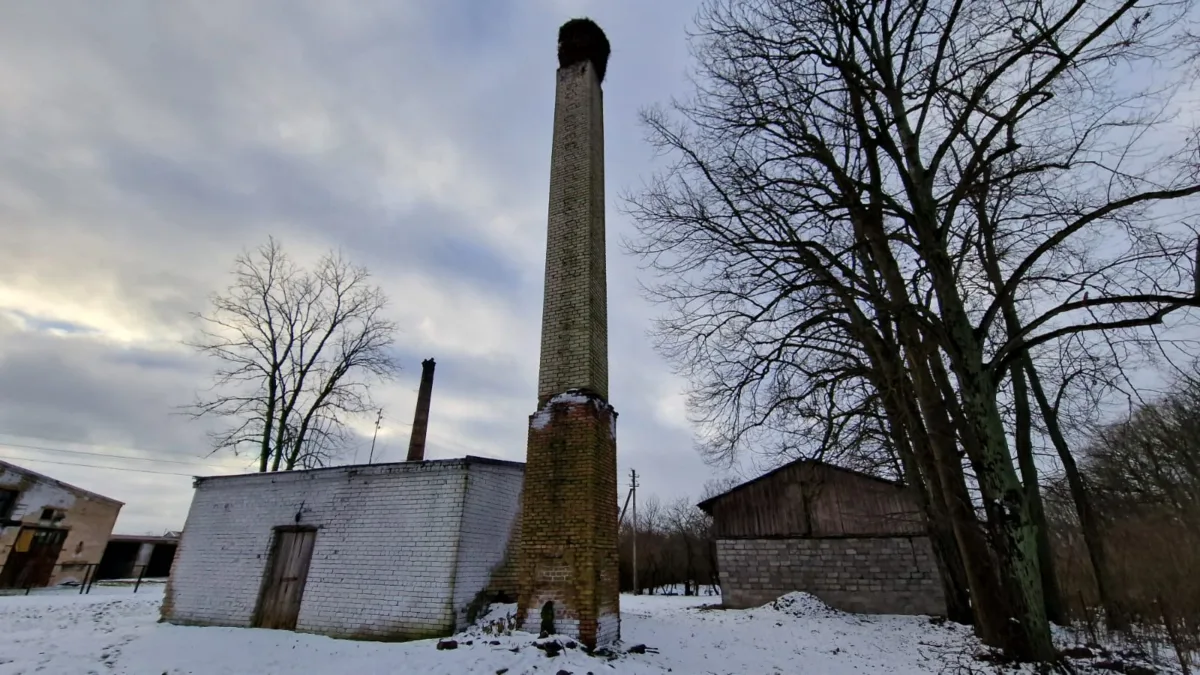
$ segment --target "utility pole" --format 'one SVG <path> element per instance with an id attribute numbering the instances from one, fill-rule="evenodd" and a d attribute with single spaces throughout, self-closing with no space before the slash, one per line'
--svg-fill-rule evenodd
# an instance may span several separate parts
<path id="1" fill-rule="evenodd" d="M 637 565 L 637 540 L 638 530 L 637 511 L 636 506 L 637 502 L 636 498 L 637 480 L 636 471 L 631 468 L 631 487 L 630 485 L 632 500 L 632 524 L 633 528 L 632 547 L 632 578 L 635 595 L 640 595 L 640 588 L 638 584 Z"/>
<path id="2" fill-rule="evenodd" d="M 372 440 L 369 457 L 368 464 L 372 464 L 376 440 L 381 423 L 383 412 L 383 408 L 380 408 L 378 412 L 375 424 L 375 428 Z"/>

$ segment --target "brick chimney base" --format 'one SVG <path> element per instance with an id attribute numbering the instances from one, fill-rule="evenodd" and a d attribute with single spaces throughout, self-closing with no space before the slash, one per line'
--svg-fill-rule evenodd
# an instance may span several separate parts
<path id="1" fill-rule="evenodd" d="M 605 647 L 618 640 L 620 631 L 617 541 L 616 412 L 602 398 L 579 390 L 555 396 L 530 418 L 527 459 L 523 491 L 522 529 L 518 559 L 519 593 L 517 619 L 523 630 L 540 633 L 544 605 L 553 601 L 555 633 L 575 638 L 589 648 Z"/>

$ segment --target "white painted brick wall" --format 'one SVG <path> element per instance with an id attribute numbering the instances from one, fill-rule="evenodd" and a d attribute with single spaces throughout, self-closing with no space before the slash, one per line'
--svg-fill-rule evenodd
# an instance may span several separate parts
<path id="1" fill-rule="evenodd" d="M 467 608 L 481 590 L 487 587 L 493 571 L 503 562 L 514 522 L 519 513 L 524 471 L 523 466 L 472 463 L 469 468 L 466 500 L 463 513 L 458 564 L 454 594 L 458 627 L 465 624 Z"/>
<path id="2" fill-rule="evenodd" d="M 468 497 L 468 472 L 488 465 L 469 460 L 434 461 L 263 474 L 204 480 L 197 488 L 176 557 L 164 610 L 166 620 L 181 623 L 250 626 L 268 563 L 274 527 L 295 524 L 294 516 L 303 503 L 301 524 L 318 526 L 311 565 L 296 629 L 341 637 L 404 639 L 447 633 L 478 590 L 476 568 L 490 563 L 490 550 L 477 536 L 470 538 L 471 555 L 459 558 L 458 535 Z M 515 497 L 508 488 L 512 478 L 502 472 L 479 471 L 479 504 L 499 513 L 519 505 L 519 483 Z M 454 583 L 456 564 L 472 579 L 469 583 Z M 498 490 L 486 490 L 491 475 L 503 479 Z M 514 464 L 507 472 L 521 476 L 524 468 Z M 508 497 L 512 506 L 503 505 L 501 497 Z"/>

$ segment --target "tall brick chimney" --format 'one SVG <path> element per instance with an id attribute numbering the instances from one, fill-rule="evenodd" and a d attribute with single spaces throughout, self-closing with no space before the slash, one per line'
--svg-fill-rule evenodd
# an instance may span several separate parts
<path id="1" fill-rule="evenodd" d="M 416 408 L 410 438 L 407 461 L 422 461 L 424 457 L 425 444 L 429 418 L 431 394 L 432 390 L 435 362 L 433 358 L 422 361 L 422 373 L 418 393 Z"/>
<path id="2" fill-rule="evenodd" d="M 610 51 L 608 40 L 599 26 L 587 19 L 572 19 L 559 28 L 557 79 L 551 161 L 546 263 L 537 412 L 530 417 L 518 563 L 518 622 L 529 631 L 550 630 L 573 637 L 591 648 L 607 646 L 620 637 L 617 541 L 616 413 L 608 402 L 607 316 L 605 250 L 603 99 L 602 84 Z"/>

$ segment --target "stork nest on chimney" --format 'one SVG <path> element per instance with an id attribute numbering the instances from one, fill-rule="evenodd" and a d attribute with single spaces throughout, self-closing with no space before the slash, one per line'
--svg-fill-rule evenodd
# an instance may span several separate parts
<path id="1" fill-rule="evenodd" d="M 610 52 L 610 45 L 602 29 L 592 20 L 585 18 L 571 19 L 560 27 L 558 39 L 558 58 L 560 67 L 565 67 L 589 60 L 595 69 L 599 81 L 603 81 Z"/>

